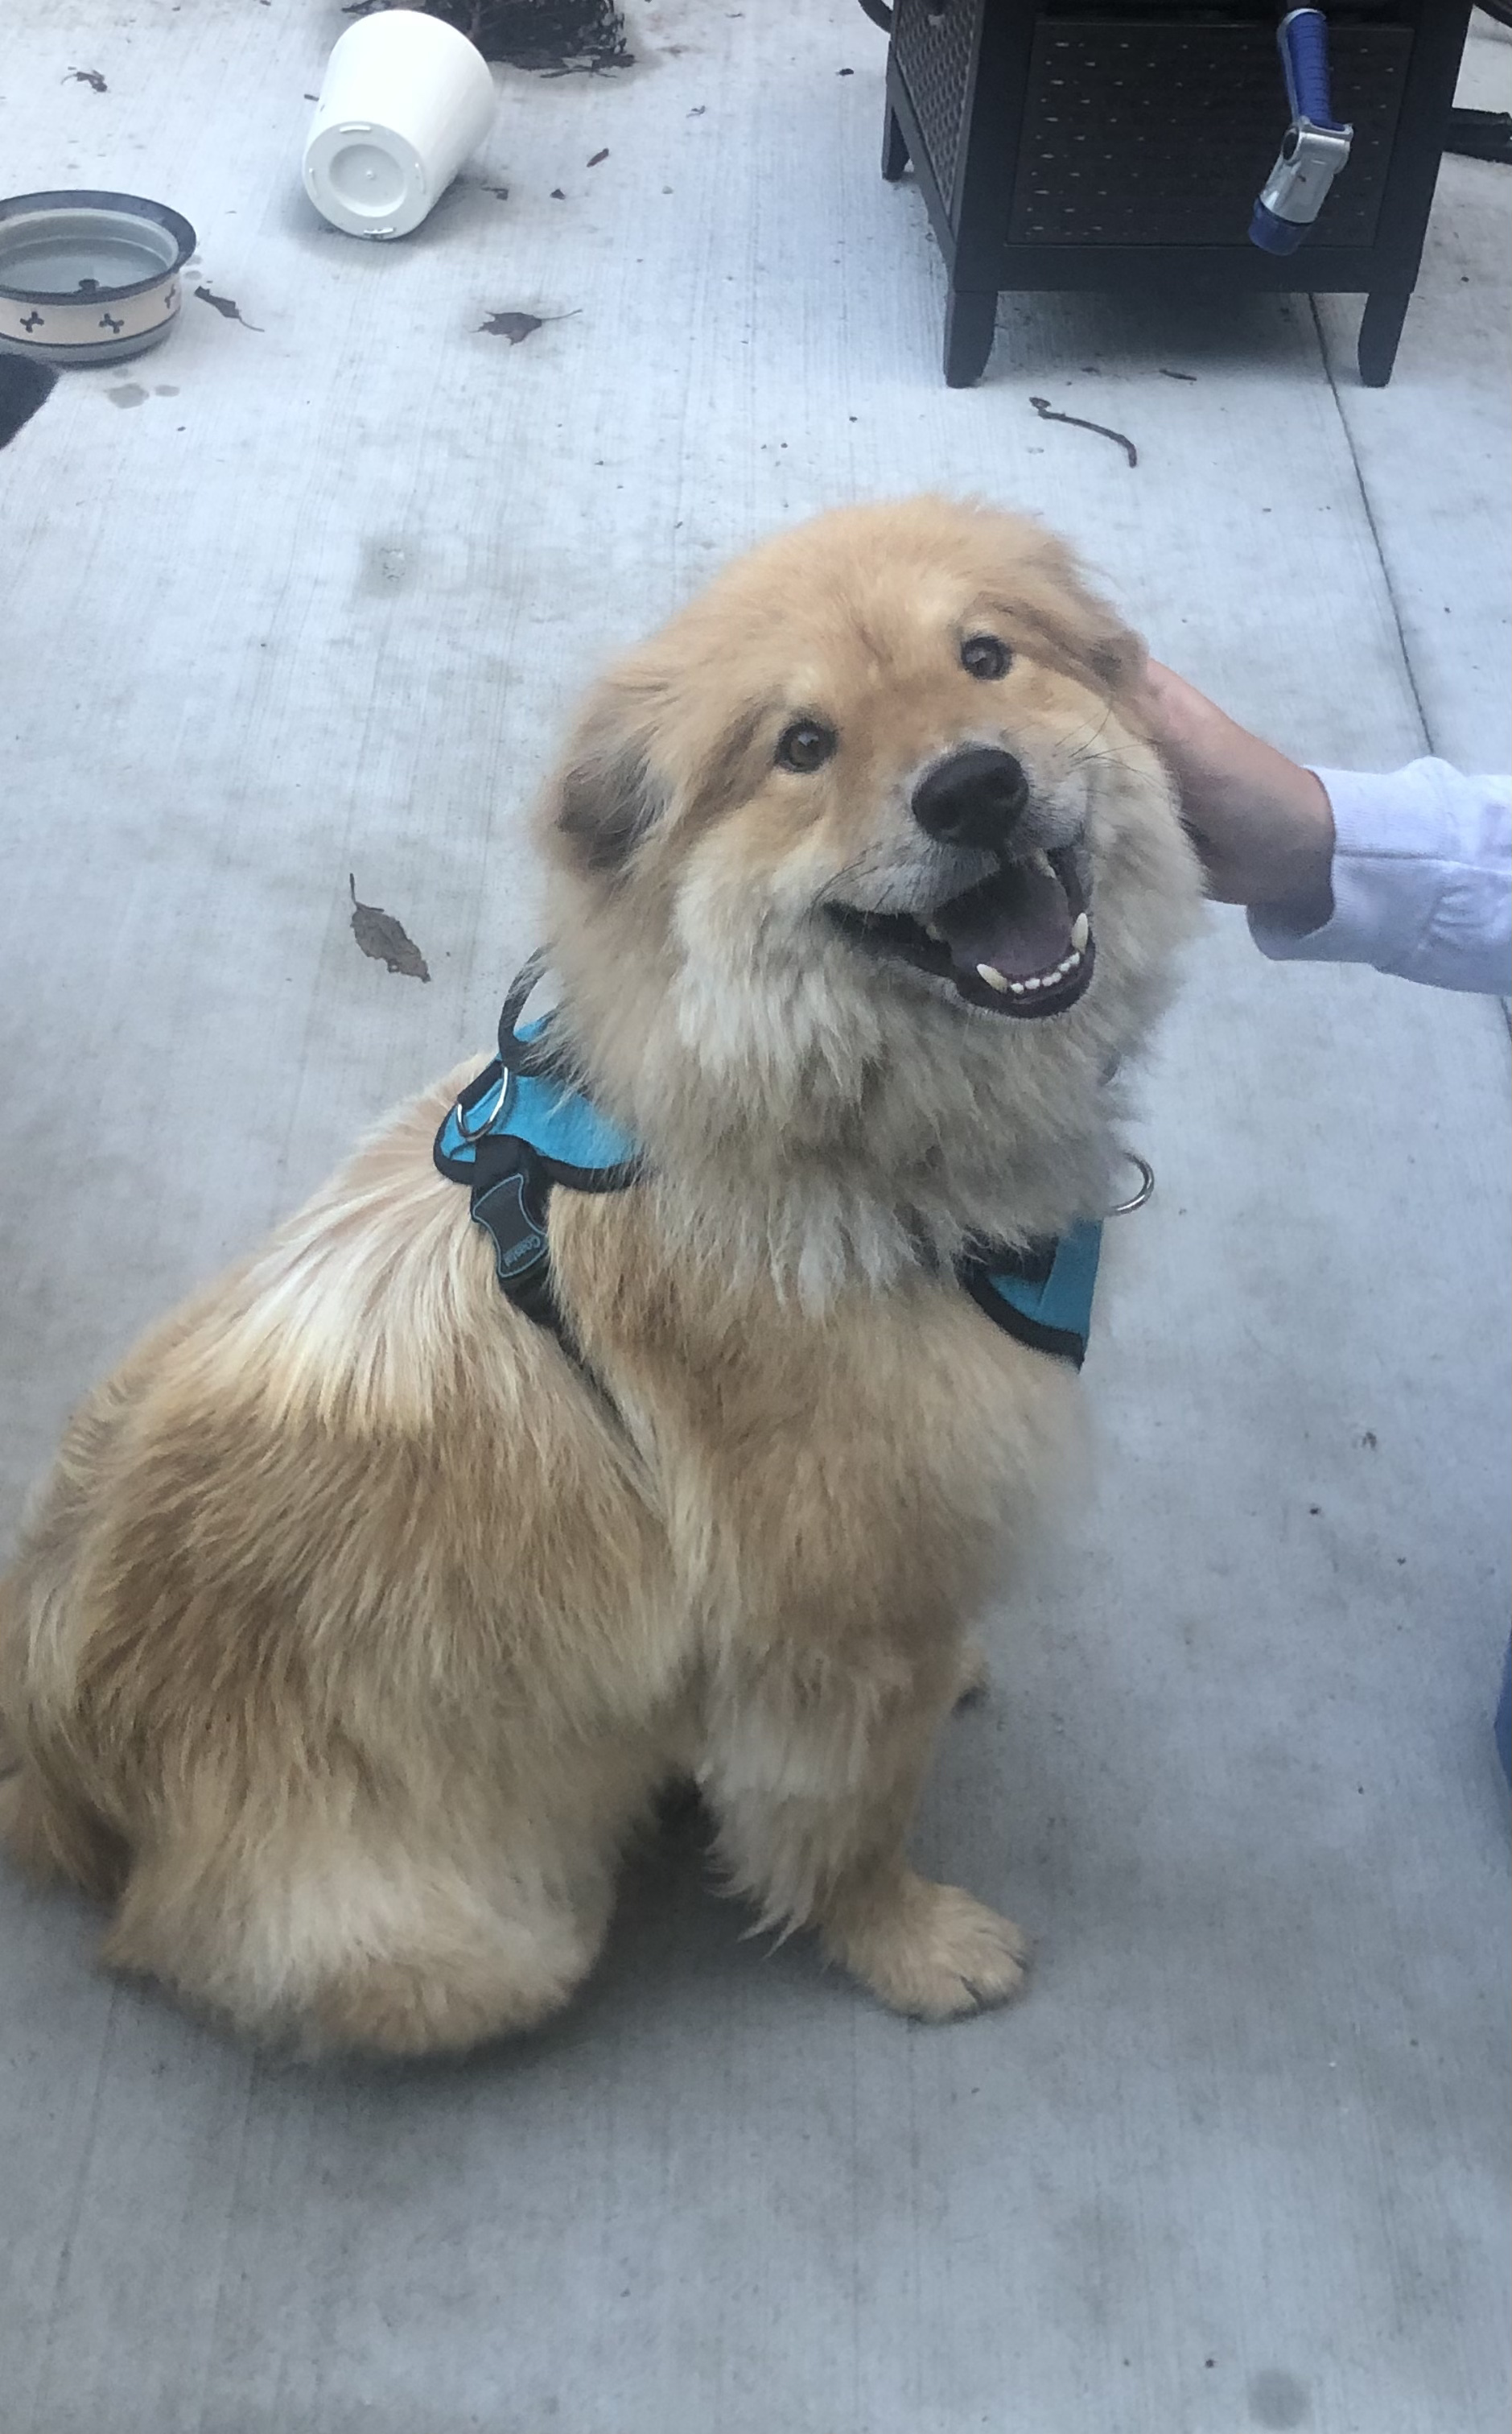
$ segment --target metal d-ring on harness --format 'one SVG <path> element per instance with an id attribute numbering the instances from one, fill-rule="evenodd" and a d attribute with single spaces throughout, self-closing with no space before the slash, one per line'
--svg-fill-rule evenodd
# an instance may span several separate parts
<path id="1" fill-rule="evenodd" d="M 1087 1345 L 1104 1220 L 1075 1223 L 1063 1236 L 1035 1242 L 1020 1251 L 998 1243 L 957 1261 L 956 1278 L 987 1315 L 1018 1340 L 1081 1367 Z M 1143 1157 L 1126 1149 L 1122 1155 L 1140 1171 L 1139 1190 L 1106 1211 L 1108 1218 L 1131 1213 L 1147 1204 L 1154 1191 L 1154 1172 Z"/>
<path id="2" fill-rule="evenodd" d="M 1139 1189 L 1132 1196 L 1115 1204 L 1106 1212 L 1108 1218 L 1136 1212 L 1151 1199 L 1155 1187 L 1155 1179 L 1152 1168 L 1143 1157 L 1136 1153 L 1126 1149 L 1123 1153 L 1124 1157 L 1138 1170 L 1141 1179 Z"/>
<path id="3" fill-rule="evenodd" d="M 552 1047 L 551 1016 L 524 1024 L 520 1019 L 545 968 L 538 954 L 528 962 L 510 989 L 500 1017 L 499 1054 L 461 1093 L 437 1132 L 433 1157 L 442 1175 L 469 1187 L 471 1218 L 491 1237 L 499 1286 L 523 1313 L 553 1334 L 580 1367 L 586 1366 L 553 1287 L 547 1216 L 553 1188 L 607 1193 L 629 1188 L 644 1173 L 638 1149 L 630 1137 L 600 1111 Z M 955 1278 L 988 1318 L 1017 1340 L 1079 1367 L 1085 1354 L 1101 1240 L 1101 1221 L 1083 1221 L 1058 1237 L 1021 1246 L 987 1243 L 956 1260 Z M 1140 1189 L 1108 1214 L 1124 1215 L 1145 1205 L 1155 1187 L 1152 1172 L 1142 1157 L 1125 1152 L 1140 1172 Z"/>
<path id="4" fill-rule="evenodd" d="M 538 951 L 529 958 L 513 984 L 501 1009 L 498 1030 L 500 1054 L 454 1106 L 450 1119 L 466 1146 L 472 1149 L 487 1132 L 495 1118 L 501 1113 L 511 1082 L 511 1067 L 505 1065 L 506 1040 L 512 1050 L 521 1046 L 517 1028 L 525 1006 L 543 974 L 545 958 Z M 480 1082 L 489 1084 L 469 1106 L 472 1092 Z"/>

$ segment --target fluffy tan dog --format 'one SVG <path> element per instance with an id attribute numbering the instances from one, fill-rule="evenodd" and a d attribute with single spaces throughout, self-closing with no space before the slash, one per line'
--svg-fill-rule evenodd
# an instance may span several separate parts
<path id="1" fill-rule="evenodd" d="M 504 1298 L 465 1195 L 433 1167 L 432 1136 L 470 1067 L 399 1112 L 273 1241 L 153 1333 L 75 1417 L 0 1603 L 0 1698 L 22 1760 L 4 1791 L 12 1848 L 114 1903 L 106 1954 L 260 2033 L 401 2054 L 458 2047 L 540 2021 L 567 2000 L 601 1947 L 623 1842 L 670 1775 L 692 1774 L 717 1824 L 722 1867 L 772 1926 L 804 1925 L 888 2005 L 937 2020 L 1012 1995 L 1025 1968 L 1019 1931 L 968 1894 L 913 1874 L 904 1847 L 935 1734 L 965 1678 L 967 1622 L 1071 1448 L 1073 1372 L 991 1324 L 951 1266 L 973 1240 L 1028 1243 L 1106 1208 L 1116 1160 L 1110 1078 L 1159 1010 L 1198 885 L 1163 773 L 1130 705 L 1141 650 L 1043 530 L 995 511 L 923 500 L 829 515 L 744 557 L 590 694 L 544 805 L 556 1055 L 643 1153 L 632 1189 L 551 1199 L 551 1276 L 579 1358 Z"/>

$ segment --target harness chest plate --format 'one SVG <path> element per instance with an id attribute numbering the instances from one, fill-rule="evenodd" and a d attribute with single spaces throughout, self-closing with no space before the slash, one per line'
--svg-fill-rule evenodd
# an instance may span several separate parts
<path id="1" fill-rule="evenodd" d="M 606 1193 L 629 1188 L 643 1170 L 636 1144 L 550 1059 L 549 1018 L 520 1024 L 517 1019 L 528 991 L 517 983 L 501 1018 L 499 1055 L 464 1090 L 438 1129 L 434 1159 L 442 1175 L 469 1188 L 471 1217 L 491 1236 L 499 1286 L 523 1312 L 570 1346 L 570 1329 L 553 1291 L 549 1247 L 548 1210 L 552 1188 Z M 1021 1342 L 1079 1367 L 1086 1352 L 1102 1228 L 1090 1220 L 1023 1250 L 990 1244 L 957 1262 L 957 1279 L 987 1318 Z"/>

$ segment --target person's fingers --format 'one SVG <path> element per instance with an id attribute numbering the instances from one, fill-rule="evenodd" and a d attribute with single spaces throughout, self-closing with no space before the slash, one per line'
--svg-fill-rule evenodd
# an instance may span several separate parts
<path id="1" fill-rule="evenodd" d="M 1236 722 L 1176 672 L 1154 660 L 1147 662 L 1143 697 L 1151 732 L 1177 787 L 1181 813 L 1205 868 L 1210 895 L 1220 900 L 1266 905 L 1301 896 L 1311 906 L 1326 901 L 1334 839 L 1332 814 L 1325 789 L 1315 776 Z"/>
<path id="2" fill-rule="evenodd" d="M 1141 702 L 1155 743 L 1176 785 L 1181 815 L 1204 867 L 1210 895 L 1220 900 L 1241 900 L 1236 876 L 1231 870 L 1231 846 L 1224 833 L 1221 771 L 1213 765 L 1221 756 L 1222 728 L 1232 725 L 1196 687 L 1153 658 L 1147 662 Z"/>

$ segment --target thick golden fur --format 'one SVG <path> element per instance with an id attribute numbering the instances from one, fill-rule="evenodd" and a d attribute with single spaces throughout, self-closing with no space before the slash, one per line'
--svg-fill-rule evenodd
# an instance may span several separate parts
<path id="1" fill-rule="evenodd" d="M 559 1294 L 603 1395 L 501 1294 L 463 1192 L 433 1171 L 431 1139 L 461 1074 L 402 1110 L 271 1243 L 150 1336 L 75 1416 L 0 1605 L 0 1702 L 22 1759 L 2 1795 L 12 1848 L 114 1904 L 106 1954 L 262 2034 L 399 2053 L 455 2048 L 543 2019 L 570 1996 L 602 1943 L 622 1843 L 670 1774 L 695 1774 L 715 1820 L 725 1872 L 773 1927 L 805 1924 L 888 2004 L 940 2018 L 1012 1994 L 1025 1961 L 1018 1931 L 967 1894 L 915 1877 L 903 1847 L 935 1732 L 963 1679 L 966 1622 L 1069 1453 L 1076 1393 L 1067 1369 L 992 1327 L 947 1273 L 968 1236 L 1028 1239 L 1105 1206 L 1113 1159 L 1110 1074 L 1156 1014 L 1198 888 L 1163 774 L 1129 704 L 1139 648 L 1040 529 L 994 512 L 925 500 L 830 515 L 743 558 L 590 695 L 543 809 L 560 1029 L 600 1103 L 645 1145 L 649 1178 L 617 1196 L 555 1195 L 550 1232 Z M 823 917 L 826 894 L 884 905 L 921 866 L 908 794 L 922 768 L 966 743 L 1011 746 L 1056 834 L 1082 830 L 1093 880 L 1097 967 L 1083 1000 L 1055 1019 L 1017 1021 L 964 1004 L 947 985 L 866 953 Z M 809 777 L 773 765 L 775 737 L 800 712 L 830 719 L 841 748 Z M 961 671 L 960 638 L 987 623 L 1014 647 L 1013 668 L 991 688 Z"/>

